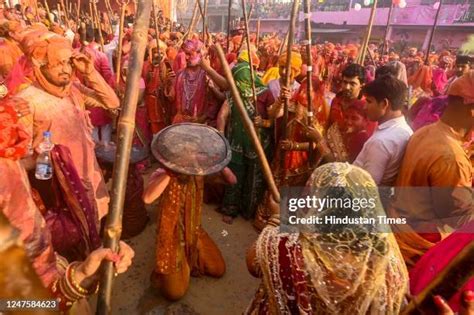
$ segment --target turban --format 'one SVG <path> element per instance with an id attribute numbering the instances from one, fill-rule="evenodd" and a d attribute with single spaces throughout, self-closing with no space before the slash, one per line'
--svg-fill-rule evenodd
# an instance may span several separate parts
<path id="1" fill-rule="evenodd" d="M 22 125 L 18 123 L 18 119 L 15 107 L 16 103 L 23 101 L 18 98 L 7 98 L 0 101 L 0 133 L 3 137 L 0 137 L 0 157 L 15 160 L 19 159 L 26 155 L 28 149 L 28 145 L 30 141 L 30 137 Z"/>
<path id="2" fill-rule="evenodd" d="M 232 38 L 232 43 L 235 45 L 240 45 L 241 41 L 242 43 L 242 37 L 243 39 L 242 35 L 237 35 Z"/>
<path id="3" fill-rule="evenodd" d="M 336 46 L 332 43 L 326 43 L 325 45 L 325 49 L 329 51 L 330 52 L 334 50 Z"/>
<path id="4" fill-rule="evenodd" d="M 178 53 L 178 51 L 173 47 L 168 47 L 166 50 L 166 54 L 169 61 L 173 62 L 175 59 Z"/>
<path id="5" fill-rule="evenodd" d="M 41 34 L 31 34 L 32 38 L 29 36 L 22 41 L 22 44 L 25 50 L 25 54 L 32 60 L 37 62 L 41 65 L 49 64 L 54 66 L 59 61 L 57 52 L 61 50 L 68 49 L 72 49 L 71 43 L 65 38 L 53 33 L 48 32 Z"/>
<path id="6" fill-rule="evenodd" d="M 411 76 L 408 79 L 408 84 L 412 86 L 413 86 L 414 89 L 420 88 L 424 91 L 427 92 L 431 92 L 432 81 L 433 79 L 432 69 L 430 66 L 424 65 L 423 65 Z"/>
<path id="7" fill-rule="evenodd" d="M 35 80 L 45 91 L 57 97 L 63 98 L 69 94 L 72 81 L 66 86 L 62 87 L 56 86 L 47 80 L 44 76 L 40 68 L 44 65 L 56 65 L 61 62 L 59 51 L 70 50 L 72 54 L 72 45 L 67 39 L 50 32 L 42 32 L 41 30 L 29 33 L 24 37 L 21 44 L 27 57 L 32 63 Z"/>
<path id="8" fill-rule="evenodd" d="M 157 48 L 157 43 L 156 39 L 154 39 L 149 42 L 149 47 L 150 49 L 154 49 Z M 160 50 L 165 51 L 168 47 L 163 41 L 159 40 L 159 46 Z"/>
<path id="9" fill-rule="evenodd" d="M 350 44 L 346 46 L 347 51 L 347 55 L 352 58 L 356 58 L 358 54 L 358 47 Z"/>
<path id="10" fill-rule="evenodd" d="M 55 24 L 50 27 L 51 32 L 55 33 L 59 35 L 63 36 L 65 32 L 59 25 Z"/>
<path id="11" fill-rule="evenodd" d="M 240 61 L 249 62 L 249 55 L 248 50 L 244 50 L 239 54 L 238 59 Z M 260 65 L 260 60 L 256 53 L 253 50 L 251 53 L 252 61 L 252 65 L 258 67 L 259 63 Z"/>
<path id="12" fill-rule="evenodd" d="M 469 104 L 474 103 L 474 70 L 470 71 L 454 81 L 450 86 L 447 92 L 448 95 L 463 97 L 465 104 Z"/>
<path id="13" fill-rule="evenodd" d="M 9 38 L 8 32 L 16 32 L 21 30 L 21 26 L 20 22 L 12 20 L 11 21 L 7 21 L 2 23 L 0 26 L 0 36 Z"/>
<path id="14" fill-rule="evenodd" d="M 0 39 L 0 74 L 5 78 L 11 71 L 16 62 L 21 56 L 21 51 L 16 47 L 12 43 L 5 39 Z"/>
<path id="15" fill-rule="evenodd" d="M 194 39 L 190 40 L 187 40 L 183 43 L 182 48 L 185 52 L 189 53 L 191 52 L 195 52 L 199 53 L 203 46 L 203 44 L 201 41 Z"/>
<path id="16" fill-rule="evenodd" d="M 291 55 L 291 62 L 290 64 L 293 75 L 295 77 L 299 75 L 301 71 L 302 62 L 302 58 L 300 54 L 296 52 L 292 52 Z M 280 57 L 278 62 L 280 67 L 284 67 L 286 66 L 287 58 L 287 53 L 283 53 Z"/>

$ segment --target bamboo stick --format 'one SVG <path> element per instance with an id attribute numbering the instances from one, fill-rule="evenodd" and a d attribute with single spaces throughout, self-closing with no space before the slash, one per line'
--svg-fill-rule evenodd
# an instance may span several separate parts
<path id="1" fill-rule="evenodd" d="M 256 31 L 256 46 L 258 50 L 259 44 L 260 33 L 261 25 L 261 21 L 259 16 L 257 20 Z"/>
<path id="2" fill-rule="evenodd" d="M 312 42 L 311 19 L 311 10 L 310 8 L 311 4 L 309 0 L 304 0 L 304 7 L 305 27 L 306 43 L 305 41 L 306 49 L 306 59 L 307 69 L 306 76 L 307 90 L 306 88 L 308 105 L 307 108 L 307 126 L 313 126 L 313 117 L 312 94 L 313 88 L 312 83 L 312 56 L 311 52 Z M 309 141 L 308 154 L 308 159 L 309 165 L 311 168 L 314 164 L 314 152 L 313 145 L 312 141 Z"/>
<path id="3" fill-rule="evenodd" d="M 158 11 L 156 7 L 155 0 L 153 0 L 152 5 L 152 10 L 153 18 L 155 26 L 155 30 L 157 43 L 158 58 L 158 62 L 159 68 L 158 66 L 158 71 L 162 70 L 161 69 L 160 64 L 161 66 L 161 55 L 159 41 L 160 41 L 159 36 L 160 38 L 160 29 L 158 23 Z M 159 72 L 159 77 L 161 77 L 161 75 Z"/>
<path id="4" fill-rule="evenodd" d="M 388 36 L 388 32 L 390 25 L 394 5 L 395 4 L 391 3 L 388 15 L 387 22 L 384 35 L 384 41 L 382 47 L 381 54 L 382 56 L 385 55 L 385 50 L 386 48 L 389 49 L 387 41 L 388 41 L 387 36 Z"/>
<path id="5" fill-rule="evenodd" d="M 204 24 L 206 19 L 203 7 L 202 8 L 200 0 L 196 0 L 198 5 L 199 10 L 201 18 L 203 19 L 203 22 L 202 41 L 205 42 L 204 31 Z"/>
<path id="6" fill-rule="evenodd" d="M 44 0 L 45 10 L 46 8 L 47 17 L 51 24 L 52 26 L 54 23 L 55 22 L 51 19 L 51 15 L 49 7 L 47 0 Z"/>
<path id="7" fill-rule="evenodd" d="M 58 21 L 59 25 L 64 25 L 63 21 L 62 20 L 62 15 L 61 4 L 59 3 L 57 3 L 58 15 Z"/>
<path id="8" fill-rule="evenodd" d="M 243 14 L 244 20 L 245 34 L 249 59 L 250 73 L 251 81 L 252 95 L 252 99 L 253 105 L 257 114 L 258 115 L 259 115 L 257 107 L 257 97 L 255 85 L 255 77 L 253 65 L 251 48 L 250 37 L 249 22 L 249 17 L 247 16 L 246 5 L 246 0 L 242 0 Z"/>
<path id="9" fill-rule="evenodd" d="M 135 117 L 139 94 L 139 82 L 144 61 L 144 57 L 146 48 L 150 14 L 151 10 L 151 3 L 147 0 L 140 0 L 138 6 L 132 37 L 132 43 L 130 63 L 130 70 L 127 76 L 127 82 L 122 113 L 118 125 L 118 140 L 117 153 L 114 165 L 111 195 L 111 204 L 104 231 L 104 247 L 109 248 L 117 252 L 122 229 L 122 218 L 130 156 L 135 126 Z M 114 267 L 112 262 L 104 260 L 101 271 L 102 271 L 98 298 L 97 313 L 100 315 L 111 314 L 111 298 L 114 276 Z"/>
<path id="10" fill-rule="evenodd" d="M 126 4 L 124 3 L 120 3 L 121 7 L 121 12 L 119 24 L 119 39 L 117 50 L 116 67 L 116 86 L 119 86 L 120 80 L 121 65 L 123 37 L 124 29 L 125 12 L 126 8 Z"/>
<path id="11" fill-rule="evenodd" d="M 204 0 L 204 8 L 203 25 L 203 42 L 206 43 L 207 43 L 207 38 L 208 20 L 208 13 L 207 15 L 208 7 L 208 0 Z"/>
<path id="12" fill-rule="evenodd" d="M 230 53 L 230 39 L 231 21 L 231 16 L 232 0 L 229 0 L 228 7 L 228 13 L 227 30 L 227 53 Z"/>
<path id="13" fill-rule="evenodd" d="M 262 146 L 258 138 L 258 136 L 253 124 L 247 113 L 236 85 L 222 48 L 218 43 L 216 46 L 219 58 L 222 65 L 225 76 L 230 85 L 230 88 L 235 105 L 241 117 L 246 131 L 253 145 L 258 157 L 264 176 L 274 200 L 280 203 L 280 194 L 273 177 L 271 169 Z"/>
<path id="14" fill-rule="evenodd" d="M 455 256 L 449 264 L 439 273 L 437 275 L 421 293 L 416 296 L 402 312 L 403 315 L 426 314 L 432 314 L 437 313 L 437 310 L 433 300 L 434 295 L 440 295 L 447 301 L 464 286 L 464 284 L 474 276 L 474 241 L 471 241 L 471 243 Z"/>
<path id="15" fill-rule="evenodd" d="M 94 16 L 92 1 L 89 1 L 89 13 L 91 21 L 91 22 L 93 29 L 96 29 L 97 25 L 96 27 L 95 14 Z"/>
<path id="16" fill-rule="evenodd" d="M 36 12 L 35 17 L 38 22 L 42 21 L 41 20 L 39 15 L 39 11 L 38 2 L 36 1 L 34 1 L 35 9 L 35 14 Z"/>
<path id="17" fill-rule="evenodd" d="M 283 50 L 286 46 L 288 41 L 289 34 L 288 30 L 285 36 L 285 37 L 281 43 L 279 47 L 278 54 L 280 56 L 282 54 Z"/>
<path id="18" fill-rule="evenodd" d="M 425 61 L 425 65 L 428 65 L 429 63 L 429 59 L 430 51 L 432 43 L 436 29 L 440 11 L 441 11 L 442 4 L 443 0 L 439 0 L 439 4 L 435 17 L 434 22 L 432 27 L 427 49 L 426 54 Z"/>
<path id="19" fill-rule="evenodd" d="M 94 10 L 96 23 L 99 35 L 100 44 L 101 46 L 102 52 L 105 52 L 104 45 L 104 40 L 102 34 L 102 29 L 98 11 L 97 6 L 97 1 L 99 0 L 94 0 L 90 1 L 93 3 L 93 8 Z"/>
<path id="20" fill-rule="evenodd" d="M 64 12 L 64 16 L 66 20 L 66 25 L 68 20 L 69 22 L 69 18 L 68 9 L 64 2 L 64 0 L 60 0 L 61 6 L 62 7 Z"/>
<path id="21" fill-rule="evenodd" d="M 198 4 L 198 0 L 197 0 L 195 4 L 195 5 L 191 19 L 189 25 L 188 29 L 182 38 L 178 43 L 177 47 L 180 47 L 182 44 L 192 32 L 193 27 L 196 19 L 197 18 Z"/>
<path id="22" fill-rule="evenodd" d="M 362 45 L 360 54 L 359 55 L 358 63 L 363 66 L 365 60 L 368 44 L 370 40 L 374 20 L 377 7 L 377 4 L 378 0 L 374 0 L 369 20 L 368 26 L 363 45 Z"/>
<path id="23" fill-rule="evenodd" d="M 291 18 L 288 33 L 287 53 L 286 68 L 283 84 L 287 89 L 291 91 L 291 81 L 290 83 L 291 75 L 291 68 L 292 46 L 294 41 L 294 37 L 297 14 L 298 14 L 299 0 L 294 0 L 292 8 Z M 286 98 L 284 100 L 284 112 L 282 124 L 282 129 L 280 141 L 288 139 L 287 138 L 288 110 L 290 99 Z M 281 150 L 280 163 L 280 169 L 284 171 L 284 167 L 286 155 L 286 151 Z M 287 174 L 285 173 L 285 179 Z"/>

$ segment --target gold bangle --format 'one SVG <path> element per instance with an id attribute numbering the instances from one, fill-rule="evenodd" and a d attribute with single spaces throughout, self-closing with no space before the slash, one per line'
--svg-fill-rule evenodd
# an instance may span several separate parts
<path id="1" fill-rule="evenodd" d="M 94 294 L 98 287 L 98 281 L 96 284 L 93 288 L 88 290 L 84 288 L 78 283 L 76 281 L 75 275 L 76 267 L 81 263 L 77 262 L 75 262 L 71 264 L 68 268 L 70 268 L 70 272 L 69 277 L 67 277 L 73 289 L 79 293 L 81 295 L 86 296 Z M 66 273 L 66 276 L 68 276 L 68 273 Z"/>

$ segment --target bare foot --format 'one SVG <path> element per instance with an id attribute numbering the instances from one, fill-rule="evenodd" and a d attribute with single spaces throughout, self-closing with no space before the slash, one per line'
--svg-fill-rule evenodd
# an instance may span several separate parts
<path id="1" fill-rule="evenodd" d="M 225 223 L 230 225 L 234 222 L 233 221 L 234 218 L 230 216 L 224 215 L 223 214 L 222 221 Z"/>

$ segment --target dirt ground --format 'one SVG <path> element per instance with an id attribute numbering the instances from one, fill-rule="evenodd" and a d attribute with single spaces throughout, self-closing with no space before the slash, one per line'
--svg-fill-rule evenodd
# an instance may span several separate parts
<path id="1" fill-rule="evenodd" d="M 136 253 L 133 264 L 126 273 L 117 277 L 114 285 L 113 298 L 113 314 L 124 314 L 128 315 L 139 314 L 153 315 L 158 314 L 200 314 L 205 315 L 224 314 L 229 315 L 240 314 L 244 311 L 251 300 L 259 284 L 259 280 L 254 278 L 248 273 L 245 262 L 246 250 L 256 238 L 257 234 L 249 221 L 237 218 L 231 226 L 221 222 L 221 215 L 215 211 L 215 205 L 204 205 L 202 221 L 203 226 L 219 247 L 225 259 L 227 270 L 223 278 L 215 279 L 206 277 L 192 278 L 188 292 L 182 300 L 172 303 L 161 297 L 150 285 L 149 276 L 154 267 L 155 255 L 156 207 L 149 207 L 148 211 L 151 218 L 150 222 L 144 231 L 139 235 L 128 241 Z"/>

